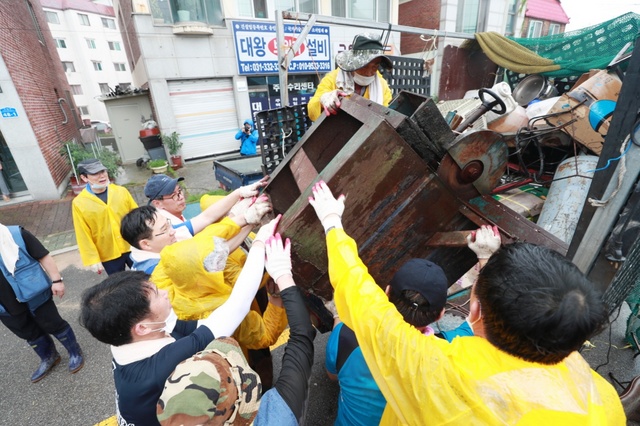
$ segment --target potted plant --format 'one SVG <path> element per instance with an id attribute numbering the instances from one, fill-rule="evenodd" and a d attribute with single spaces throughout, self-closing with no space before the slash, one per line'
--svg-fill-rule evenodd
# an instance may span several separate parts
<path id="1" fill-rule="evenodd" d="M 167 172 L 168 167 L 168 163 L 166 160 L 162 159 L 155 159 L 148 162 L 148 166 L 152 171 L 155 174 L 159 174 Z"/>
<path id="2" fill-rule="evenodd" d="M 172 168 L 175 170 L 182 167 L 182 158 L 180 154 L 180 150 L 183 144 L 179 139 L 179 134 L 175 131 L 168 135 L 166 134 L 161 134 L 161 138 L 163 143 L 167 148 L 170 155 Z"/>

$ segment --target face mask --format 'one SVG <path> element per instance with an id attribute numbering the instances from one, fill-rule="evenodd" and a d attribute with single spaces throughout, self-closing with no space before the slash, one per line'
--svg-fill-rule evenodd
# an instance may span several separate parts
<path id="1" fill-rule="evenodd" d="M 355 83 L 361 86 L 367 86 L 371 84 L 374 80 L 376 76 L 375 74 L 369 77 L 363 76 L 361 75 L 356 72 L 354 72 L 354 74 L 353 78 Z"/>
<path id="2" fill-rule="evenodd" d="M 91 189 L 95 191 L 96 190 L 102 190 L 107 188 L 108 186 L 108 184 L 91 184 L 90 182 Z"/>
<path id="3" fill-rule="evenodd" d="M 178 319 L 175 312 L 172 308 L 165 321 L 149 322 L 143 324 L 165 324 L 164 326 L 157 329 L 150 330 L 150 332 L 154 332 L 163 331 L 169 334 L 172 332 L 175 327 L 176 323 Z"/>

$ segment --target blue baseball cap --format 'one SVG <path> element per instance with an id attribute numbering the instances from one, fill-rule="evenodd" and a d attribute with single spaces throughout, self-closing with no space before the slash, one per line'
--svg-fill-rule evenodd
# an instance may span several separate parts
<path id="1" fill-rule="evenodd" d="M 185 179 L 181 177 L 175 179 L 163 174 L 154 174 L 147 182 L 144 189 L 145 196 L 151 201 L 173 193 L 176 187 L 177 183 Z"/>

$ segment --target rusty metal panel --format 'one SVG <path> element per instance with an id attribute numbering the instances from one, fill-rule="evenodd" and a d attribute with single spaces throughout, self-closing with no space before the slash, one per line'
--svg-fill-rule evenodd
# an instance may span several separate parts
<path id="1" fill-rule="evenodd" d="M 565 256 L 569 247 L 566 243 L 502 204 L 489 195 L 475 198 L 469 201 L 467 205 L 472 211 L 489 222 L 498 226 L 501 232 L 506 238 L 512 242 L 518 241 L 531 243 L 544 246 L 552 249 Z"/>
<path id="2" fill-rule="evenodd" d="M 489 59 L 476 44 L 476 47 L 466 48 L 461 48 L 449 45 L 445 47 L 442 61 L 440 83 L 438 92 L 440 96 L 440 100 L 451 100 L 462 99 L 467 91 L 487 87 L 493 86 L 498 66 Z"/>
<path id="3" fill-rule="evenodd" d="M 325 238 L 314 212 L 308 201 L 312 184 L 322 177 L 337 194 L 344 192 L 348 200 L 343 222 L 350 235 L 358 242 L 361 255 L 378 282 L 386 284 L 400 264 L 412 257 L 428 257 L 433 248 L 424 243 L 436 232 L 455 230 L 462 224 L 472 225 L 459 211 L 461 203 L 387 121 L 376 114 L 358 114 L 364 120 L 354 126 L 353 115 L 339 114 L 312 127 L 303 142 L 284 165 L 279 166 L 266 190 L 270 196 L 276 213 L 285 214 L 279 229 L 293 241 L 294 272 L 299 286 L 330 299 L 332 291 L 326 276 L 327 266 Z M 344 128 L 354 131 L 350 138 L 340 138 Z M 450 276 L 457 276 L 459 269 L 451 265 Z M 296 167 L 304 163 L 305 173 L 300 173 Z M 326 152 L 331 152 L 332 158 L 327 162 Z M 466 257 L 474 257 L 466 247 Z"/>

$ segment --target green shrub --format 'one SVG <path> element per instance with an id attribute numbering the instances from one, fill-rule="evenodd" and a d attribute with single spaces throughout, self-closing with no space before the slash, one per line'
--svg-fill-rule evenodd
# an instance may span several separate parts
<path id="1" fill-rule="evenodd" d="M 59 150 L 60 155 L 64 157 L 68 164 L 72 165 L 75 169 L 75 173 L 79 176 L 77 168 L 79 162 L 92 158 L 98 158 L 107 169 L 108 174 L 111 179 L 115 179 L 121 172 L 120 168 L 122 162 L 118 154 L 108 149 L 103 148 L 95 153 L 80 144 L 73 142 L 66 142 Z"/>

